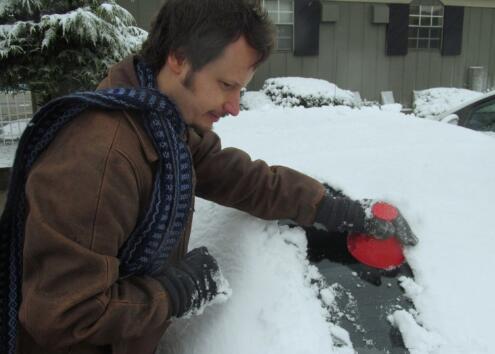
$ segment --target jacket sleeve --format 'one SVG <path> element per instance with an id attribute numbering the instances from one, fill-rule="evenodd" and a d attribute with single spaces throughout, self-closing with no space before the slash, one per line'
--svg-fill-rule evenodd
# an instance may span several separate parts
<path id="1" fill-rule="evenodd" d="M 324 187 L 315 179 L 289 168 L 281 166 L 268 166 L 265 162 L 260 160 L 252 161 L 249 155 L 243 151 L 235 148 L 228 148 L 222 149 L 219 137 L 214 133 L 210 131 L 201 135 L 190 128 L 189 133 L 189 144 L 192 152 L 197 178 L 196 195 L 223 205 L 239 209 L 261 218 L 268 219 L 291 219 L 302 225 L 311 225 L 314 221 L 317 208 L 322 199 L 325 192 Z"/>
<path id="2" fill-rule="evenodd" d="M 117 255 L 119 248 L 133 230 L 138 218 L 139 206 L 142 202 L 135 167 L 125 154 L 113 146 L 117 135 L 119 122 L 102 114 L 78 118 L 63 130 L 35 164 L 28 178 L 26 189 L 29 210 L 26 223 L 23 259 L 23 297 L 19 314 L 20 323 L 40 345 L 50 348 L 62 348 L 81 342 L 104 345 L 138 337 L 166 326 L 170 307 L 168 295 L 156 280 L 145 276 L 119 279 L 119 262 Z"/>

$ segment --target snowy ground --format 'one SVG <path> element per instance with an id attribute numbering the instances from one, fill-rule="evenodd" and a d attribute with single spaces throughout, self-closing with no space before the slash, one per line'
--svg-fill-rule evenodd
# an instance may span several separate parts
<path id="1" fill-rule="evenodd" d="M 14 141 L 19 139 L 26 128 L 30 119 L 25 119 L 13 121 L 8 123 L 4 125 L 0 128 L 0 141 Z"/>
<path id="2" fill-rule="evenodd" d="M 0 168 L 10 167 L 13 165 L 14 155 L 15 157 L 15 152 L 17 148 L 17 143 L 12 143 L 4 144 L 0 143 Z"/>
<path id="3" fill-rule="evenodd" d="M 382 198 L 398 205 L 420 239 L 419 246 L 406 251 L 407 260 L 414 272 L 415 279 L 402 278 L 401 284 L 414 303 L 417 313 L 398 310 L 390 314 L 389 319 L 401 331 L 406 345 L 412 353 L 495 353 L 492 334 L 495 305 L 492 299 L 495 288 L 490 271 L 495 268 L 495 221 L 493 214 L 495 159 L 495 140 L 481 133 L 428 120 L 413 118 L 391 111 L 382 111 L 376 108 L 351 109 L 347 107 L 303 108 L 275 108 L 264 105 L 260 110 L 243 111 L 239 117 L 223 119 L 216 128 L 225 146 L 236 146 L 249 152 L 254 159 L 262 158 L 271 164 L 287 165 L 342 189 L 353 198 Z M 217 258 L 233 289 L 233 295 L 226 303 L 209 307 L 202 316 L 173 323 L 163 340 L 160 353 L 200 353 L 204 354 L 257 353 L 352 353 L 352 344 L 346 344 L 346 332 L 327 321 L 326 311 L 310 284 L 318 275 L 315 268 L 309 265 L 305 256 L 306 241 L 302 230 L 278 226 L 276 222 L 263 221 L 240 212 L 198 200 L 191 247 L 206 245 Z M 334 295 L 329 287 L 324 297 L 330 306 Z"/>

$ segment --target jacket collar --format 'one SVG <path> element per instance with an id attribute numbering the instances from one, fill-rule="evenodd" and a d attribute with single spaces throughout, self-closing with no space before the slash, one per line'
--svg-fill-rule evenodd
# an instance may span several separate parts
<path id="1" fill-rule="evenodd" d="M 102 81 L 98 87 L 98 89 L 112 88 L 119 87 L 139 87 L 139 82 L 135 71 L 134 64 L 134 56 L 128 56 L 120 62 L 116 64 L 111 67 L 106 78 Z"/>

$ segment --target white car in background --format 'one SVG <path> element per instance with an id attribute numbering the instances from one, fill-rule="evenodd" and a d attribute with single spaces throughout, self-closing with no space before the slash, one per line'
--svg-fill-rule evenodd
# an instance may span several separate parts
<path id="1" fill-rule="evenodd" d="M 480 97 L 472 99 L 462 103 L 461 105 L 455 107 L 440 115 L 439 119 L 440 121 L 455 124 L 471 129 L 484 132 L 493 132 L 495 135 L 495 90 Z"/>

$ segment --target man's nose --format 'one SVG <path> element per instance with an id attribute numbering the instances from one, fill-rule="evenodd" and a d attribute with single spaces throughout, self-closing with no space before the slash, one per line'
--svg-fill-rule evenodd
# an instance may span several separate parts
<path id="1" fill-rule="evenodd" d="M 229 101 L 225 103 L 223 108 L 225 112 L 233 116 L 237 116 L 239 114 L 240 110 L 240 94 L 233 96 Z"/>

